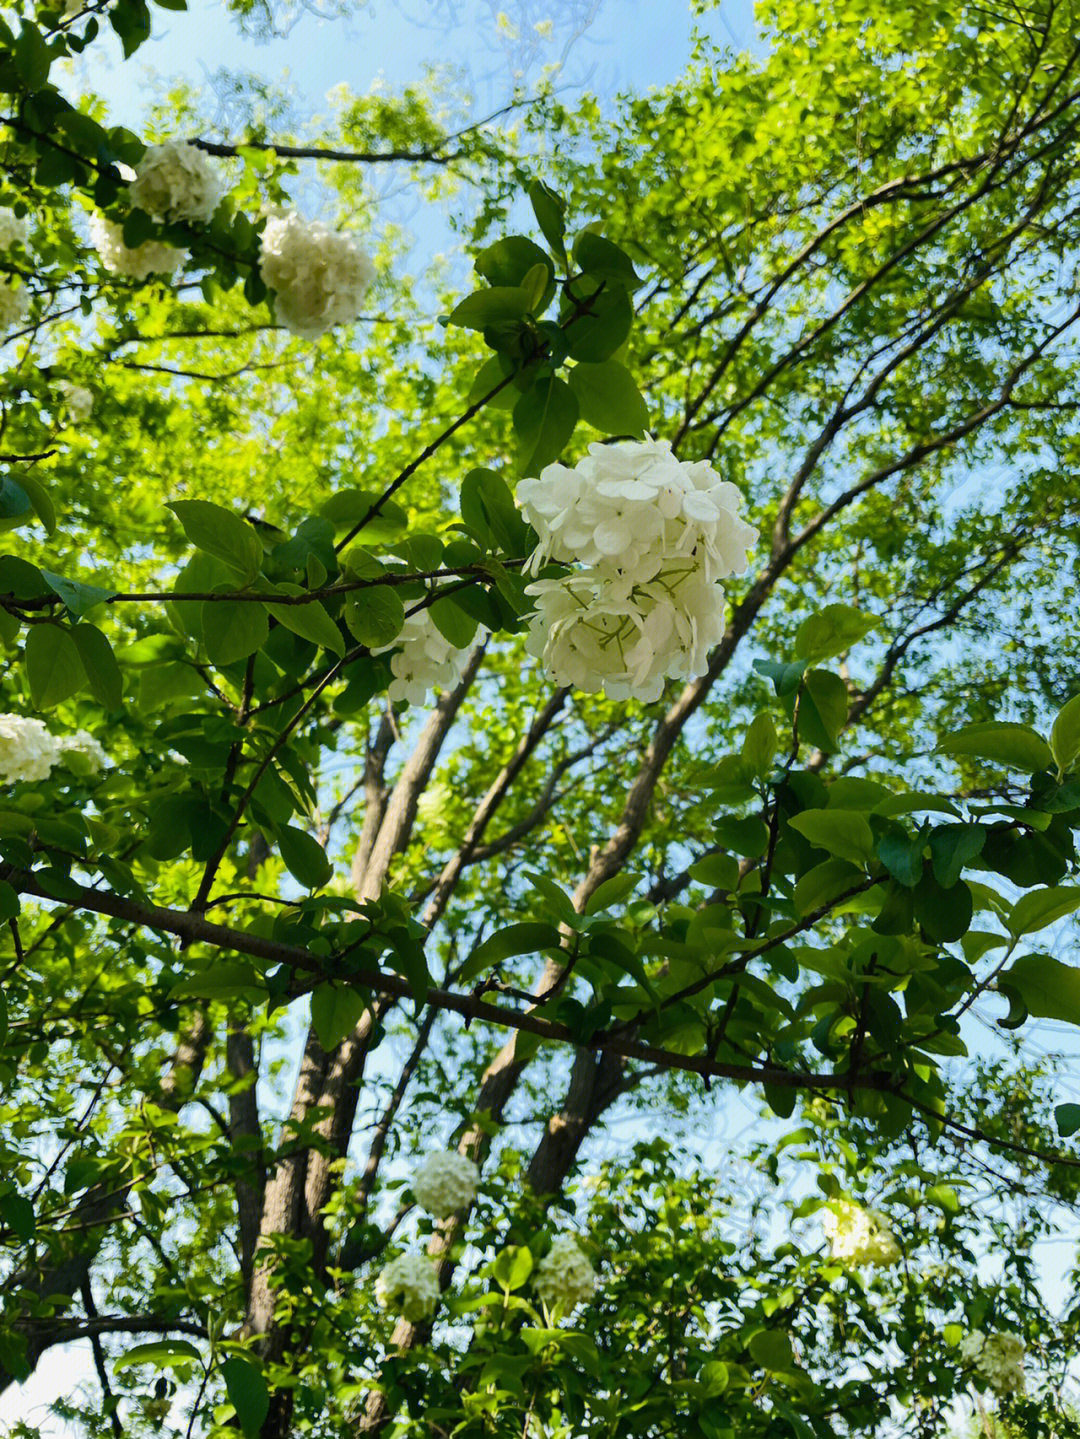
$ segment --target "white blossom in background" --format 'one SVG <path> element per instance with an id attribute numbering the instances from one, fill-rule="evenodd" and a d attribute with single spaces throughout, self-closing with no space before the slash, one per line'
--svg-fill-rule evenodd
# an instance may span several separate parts
<path id="1" fill-rule="evenodd" d="M 554 1239 L 550 1251 L 538 1264 L 532 1282 L 548 1310 L 559 1308 L 567 1312 L 580 1303 L 588 1302 L 596 1288 L 596 1277 L 592 1265 L 572 1235 L 560 1235 Z"/>
<path id="2" fill-rule="evenodd" d="M 758 533 L 740 517 L 740 492 L 705 462 L 681 462 L 666 442 L 651 440 L 593 445 L 575 468 L 554 464 L 518 484 L 518 501 L 540 539 L 526 570 L 535 575 L 548 561 L 581 567 L 562 579 L 534 581 L 526 591 L 538 599 L 527 645 L 554 682 L 616 698 L 659 699 L 666 679 L 695 677 L 705 672 L 708 653 L 724 633 L 724 577 L 743 573 Z"/>
<path id="3" fill-rule="evenodd" d="M 25 285 L 18 284 L 7 278 L 0 278 L 0 332 L 14 328 L 26 318 L 30 307 L 30 293 Z"/>
<path id="4" fill-rule="evenodd" d="M 90 220 L 91 240 L 105 268 L 114 274 L 142 281 L 152 274 L 171 274 L 187 257 L 187 251 L 158 241 L 147 241 L 133 248 L 124 244 L 122 226 L 94 213 Z"/>
<path id="5" fill-rule="evenodd" d="M 376 275 L 372 259 L 349 235 L 303 219 L 294 212 L 280 212 L 269 217 L 262 235 L 260 270 L 264 282 L 274 293 L 275 313 L 292 334 L 314 340 L 334 326 L 352 322 L 359 316 L 365 295 Z"/>
<path id="6" fill-rule="evenodd" d="M 60 755 L 60 744 L 41 721 L 12 714 L 0 714 L 0 781 L 10 784 L 19 781 L 37 781 L 47 778 Z"/>
<path id="7" fill-rule="evenodd" d="M 393 678 L 388 688 L 389 699 L 394 702 L 404 700 L 412 704 L 423 705 L 434 689 L 451 689 L 460 681 L 467 661 L 469 651 L 455 647 L 442 635 L 425 609 L 407 617 L 402 630 L 391 644 L 372 650 L 373 656 L 395 651 L 389 661 Z"/>
<path id="8" fill-rule="evenodd" d="M 223 188 L 215 168 L 202 150 L 186 141 L 173 139 L 149 147 L 135 168 L 136 176 L 128 194 L 133 205 L 161 221 L 185 220 L 197 223 L 209 223 L 221 199 Z"/>
<path id="9" fill-rule="evenodd" d="M 377 1277 L 375 1288 L 376 1299 L 382 1307 L 401 1315 L 411 1322 L 416 1323 L 430 1316 L 437 1306 L 439 1295 L 438 1277 L 433 1263 L 423 1255 L 406 1253 L 390 1261 Z"/>
<path id="10" fill-rule="evenodd" d="M 0 250 L 6 250 L 17 244 L 26 244 L 29 234 L 29 223 L 27 218 L 19 216 L 9 207 L 0 207 Z"/>
<path id="11" fill-rule="evenodd" d="M 426 1212 L 438 1219 L 443 1219 L 471 1205 L 476 1195 L 479 1171 L 475 1163 L 467 1157 L 455 1152 L 436 1152 L 427 1156 L 413 1176 L 411 1187 L 418 1203 Z"/>
<path id="12" fill-rule="evenodd" d="M 822 1216 L 823 1229 L 830 1242 L 832 1259 L 854 1266 L 891 1266 L 901 1259 L 901 1251 L 885 1217 L 875 1210 L 867 1209 L 849 1200 L 838 1200 L 831 1203 Z"/>
<path id="13" fill-rule="evenodd" d="M 77 424 L 89 418 L 93 410 L 95 398 L 93 392 L 86 388 L 68 380 L 59 380 L 56 386 L 62 397 L 63 405 L 71 421 Z"/>
<path id="14" fill-rule="evenodd" d="M 1025 1385 L 1023 1366 L 1025 1347 L 1021 1337 L 1009 1331 L 999 1331 L 987 1334 L 977 1329 L 970 1332 L 961 1342 L 960 1353 L 962 1359 L 972 1365 L 986 1386 L 1000 1396 L 1023 1392 Z"/>
<path id="15" fill-rule="evenodd" d="M 79 730 L 74 735 L 57 737 L 60 756 L 65 762 L 72 761 L 70 767 L 78 773 L 87 774 L 97 774 L 108 765 L 108 756 L 98 741 L 85 730 Z"/>

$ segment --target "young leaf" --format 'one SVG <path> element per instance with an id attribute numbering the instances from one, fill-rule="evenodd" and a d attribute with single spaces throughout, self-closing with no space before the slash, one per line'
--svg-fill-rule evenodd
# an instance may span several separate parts
<path id="1" fill-rule="evenodd" d="M 1020 936 L 1038 931 L 1080 907 L 1080 887 L 1047 887 L 1033 890 L 1019 898 L 1013 906 L 1006 920 L 1006 925 L 1011 935 Z"/>
<path id="2" fill-rule="evenodd" d="M 877 619 L 845 604 L 832 604 L 804 620 L 796 633 L 794 650 L 797 657 L 810 663 L 817 663 L 841 654 L 861 639 L 880 623 Z"/>
<path id="3" fill-rule="evenodd" d="M 1028 726 L 1006 722 L 991 721 L 967 726 L 941 739 L 937 747 L 939 753 L 974 757 L 1002 764 L 1029 774 L 1051 768 L 1054 757 L 1045 740 Z"/>
<path id="4" fill-rule="evenodd" d="M 874 837 L 867 819 L 859 812 L 839 810 L 807 810 L 790 818 L 787 823 L 814 846 L 859 866 L 864 865 L 873 855 Z"/>

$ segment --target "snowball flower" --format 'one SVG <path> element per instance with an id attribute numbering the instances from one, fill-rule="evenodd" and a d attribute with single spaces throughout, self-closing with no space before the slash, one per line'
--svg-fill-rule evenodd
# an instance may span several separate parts
<path id="1" fill-rule="evenodd" d="M 387 690 L 391 701 L 407 700 L 411 704 L 421 705 L 426 702 L 432 690 L 453 688 L 461 679 L 469 651 L 452 646 L 436 627 L 427 609 L 407 617 L 402 630 L 391 644 L 372 650 L 373 656 L 395 651 L 390 660 L 390 668 L 394 677 Z"/>
<path id="2" fill-rule="evenodd" d="M 18 284 L 8 278 L 0 278 L 0 332 L 14 328 L 27 316 L 30 306 L 30 293 L 25 285 Z"/>
<path id="3" fill-rule="evenodd" d="M 25 244 L 28 238 L 29 230 L 29 223 L 26 217 L 19 217 L 11 208 L 3 207 L 0 210 L 0 250 L 6 250 L 17 244 Z"/>
<path id="4" fill-rule="evenodd" d="M 864 1208 L 848 1200 L 839 1200 L 832 1203 L 822 1216 L 823 1228 L 831 1246 L 831 1257 L 853 1266 L 891 1266 L 900 1260 L 901 1252 L 884 1216 L 877 1211 Z"/>
<path id="5" fill-rule="evenodd" d="M 329 229 L 318 222 L 307 222 L 294 212 L 282 212 L 269 217 L 262 236 L 260 270 L 263 280 L 274 293 L 276 315 L 292 333 L 307 339 L 316 339 L 334 326 L 352 322 L 360 314 L 362 301 L 375 276 L 374 263 L 349 235 Z"/>
<path id="6" fill-rule="evenodd" d="M 1025 1347 L 1021 1337 L 1009 1331 L 1000 1331 L 989 1334 L 977 1329 L 970 1332 L 960 1344 L 961 1359 L 973 1366 L 984 1384 L 1000 1396 L 1022 1392 L 1024 1388 L 1023 1362 Z"/>
<path id="7" fill-rule="evenodd" d="M 133 248 L 124 244 L 122 226 L 95 213 L 90 220 L 91 239 L 105 268 L 115 274 L 142 281 L 152 274 L 170 274 L 187 258 L 187 251 L 158 241 L 147 241 Z"/>
<path id="8" fill-rule="evenodd" d="M 562 1235 L 555 1238 L 548 1254 L 541 1260 L 536 1269 L 533 1283 L 547 1309 L 561 1308 L 568 1311 L 591 1298 L 596 1286 L 596 1276 L 591 1264 L 572 1235 Z"/>
<path id="9" fill-rule="evenodd" d="M 480 1171 L 472 1160 L 455 1152 L 436 1152 L 428 1155 L 413 1177 L 411 1187 L 419 1205 L 435 1218 L 443 1219 L 469 1206 L 475 1198 Z"/>
<path id="10" fill-rule="evenodd" d="M 63 404 L 72 422 L 79 423 L 89 418 L 94 406 L 94 398 L 93 391 L 67 380 L 59 380 L 57 387 L 62 397 Z"/>
<path id="11" fill-rule="evenodd" d="M 66 760 L 74 760 L 70 767 L 78 773 L 98 774 L 108 764 L 108 756 L 98 741 L 85 730 L 80 730 L 71 736 L 60 736 L 57 741 L 61 756 Z"/>
<path id="12" fill-rule="evenodd" d="M 129 190 L 131 203 L 161 221 L 187 220 L 197 223 L 209 223 L 224 192 L 214 168 L 204 152 L 188 142 L 172 139 L 149 147 L 136 166 L 136 177 Z"/>
<path id="13" fill-rule="evenodd" d="M 405 1253 L 390 1261 L 379 1274 L 375 1287 L 376 1298 L 380 1306 L 401 1315 L 411 1322 L 416 1323 L 431 1315 L 435 1310 L 439 1296 L 438 1278 L 434 1265 L 423 1255 Z"/>
<path id="14" fill-rule="evenodd" d="M 60 744 L 41 721 L 9 713 L 0 715 L 0 781 L 7 783 L 22 781 L 38 781 L 48 777 L 60 754 Z"/>

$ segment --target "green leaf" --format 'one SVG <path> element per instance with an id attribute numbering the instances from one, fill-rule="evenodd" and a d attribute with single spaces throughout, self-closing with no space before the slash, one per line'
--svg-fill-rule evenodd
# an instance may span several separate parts
<path id="1" fill-rule="evenodd" d="M 748 1346 L 753 1359 L 762 1367 L 773 1372 L 788 1372 L 795 1366 L 794 1354 L 790 1339 L 785 1333 L 779 1330 L 764 1330 L 752 1335 Z"/>
<path id="2" fill-rule="evenodd" d="M 448 643 L 460 649 L 467 648 L 473 641 L 478 626 L 476 618 L 464 611 L 452 597 L 442 597 L 429 606 L 429 612 L 433 623 Z"/>
<path id="3" fill-rule="evenodd" d="M 561 947 L 559 930 L 549 923 L 525 921 L 513 924 L 490 936 L 478 946 L 467 959 L 459 976 L 459 983 L 464 983 L 509 958 Z"/>
<path id="4" fill-rule="evenodd" d="M 934 873 L 940 885 L 947 889 L 957 882 L 964 867 L 980 854 L 986 841 L 987 831 L 982 826 L 974 824 L 940 825 L 930 832 L 929 845 Z"/>
<path id="5" fill-rule="evenodd" d="M 810 663 L 816 663 L 841 654 L 863 638 L 880 623 L 877 619 L 845 604 L 832 604 L 803 621 L 796 633 L 794 652 L 798 658 Z"/>
<path id="6" fill-rule="evenodd" d="M 810 844 L 861 867 L 873 856 L 874 837 L 867 819 L 859 812 L 839 810 L 807 810 L 790 818 L 787 824 L 807 839 Z"/>
<path id="7" fill-rule="evenodd" d="M 513 412 L 513 425 L 518 438 L 517 469 L 520 474 L 538 475 L 543 468 L 557 459 L 573 434 L 578 418 L 578 401 L 570 387 L 557 377 L 539 382 L 518 400 Z"/>
<path id="8" fill-rule="evenodd" d="M 1069 1138 L 1080 1129 L 1080 1104 L 1072 1103 L 1064 1103 L 1055 1107 L 1054 1111 L 1056 1128 L 1061 1138 Z"/>
<path id="9" fill-rule="evenodd" d="M 923 873 L 925 840 L 922 835 L 912 838 L 905 833 L 886 833 L 878 839 L 876 849 L 878 857 L 895 881 L 906 887 L 913 888 L 919 883 Z"/>
<path id="10" fill-rule="evenodd" d="M 311 1019 L 321 1046 L 325 1051 L 330 1052 L 355 1029 L 367 1007 L 366 997 L 357 990 L 328 982 L 316 987 L 311 996 Z"/>
<path id="11" fill-rule="evenodd" d="M 265 642 L 270 632 L 265 605 L 256 602 L 212 601 L 203 602 L 201 613 L 202 630 L 206 654 L 214 665 L 225 666 L 255 653 Z"/>
<path id="12" fill-rule="evenodd" d="M 351 530 L 363 521 L 363 543 L 390 543 L 402 536 L 408 529 L 408 518 L 404 510 L 392 501 L 382 501 L 376 514 L 368 516 L 381 497 L 377 492 L 351 488 L 336 492 L 320 506 L 319 516 L 333 525 L 335 531 Z M 354 552 L 350 551 L 346 558 L 351 561 Z M 362 573 L 360 577 L 372 577 Z"/>
<path id="13" fill-rule="evenodd" d="M 265 608 L 274 619 L 292 632 L 329 650 L 340 658 L 345 655 L 345 645 L 341 633 L 321 602 L 317 600 L 309 600 L 301 605 L 284 605 L 267 602 Z M 302 593 L 298 587 L 288 586 L 289 590 Z"/>
<path id="14" fill-rule="evenodd" d="M 50 51 L 39 29 L 26 20 L 22 20 L 20 33 L 14 45 L 13 56 L 16 68 L 26 90 L 32 94 L 40 90 L 47 84 L 52 58 Z"/>
<path id="15" fill-rule="evenodd" d="M 328 883 L 333 873 L 333 867 L 322 845 L 308 832 L 293 826 L 283 826 L 278 833 L 278 843 L 282 859 L 290 873 L 306 889 L 317 889 Z"/>
<path id="16" fill-rule="evenodd" d="M 522 320 L 529 312 L 531 296 L 521 285 L 508 286 L 494 286 L 477 291 L 461 300 L 450 313 L 447 321 L 450 325 L 473 330 L 482 330 L 490 326 Z"/>
<path id="17" fill-rule="evenodd" d="M 710 888 L 732 891 L 737 888 L 739 880 L 739 863 L 731 854 L 719 852 L 704 857 L 690 865 L 689 870 L 690 877 L 697 882 Z"/>
<path id="18" fill-rule="evenodd" d="M 0 1221 L 20 1239 L 27 1243 L 33 1239 L 36 1229 L 36 1221 L 33 1205 L 27 1197 L 12 1193 L 0 1197 Z"/>
<path id="19" fill-rule="evenodd" d="M 249 584 L 257 575 L 262 553 L 262 545 L 253 526 L 234 512 L 207 501 L 175 501 L 168 505 L 180 522 L 189 541 L 198 549 L 220 560 L 238 573 L 243 584 Z"/>
<path id="20" fill-rule="evenodd" d="M 391 644 L 400 633 L 405 621 L 404 607 L 395 589 L 388 586 L 379 585 L 347 596 L 345 608 L 346 624 L 359 643 L 373 650 Z"/>
<path id="21" fill-rule="evenodd" d="M 768 845 L 769 831 L 764 822 L 755 817 L 740 818 L 720 817 L 713 824 L 712 839 L 718 846 L 749 858 L 757 858 L 765 854 Z"/>
<path id="22" fill-rule="evenodd" d="M 115 591 L 88 584 L 68 580 L 47 570 L 40 572 L 49 586 L 63 601 L 68 610 L 74 615 L 81 616 L 110 597 Z"/>
<path id="23" fill-rule="evenodd" d="M 123 697 L 123 678 L 111 645 L 104 633 L 94 625 L 85 621 L 73 627 L 70 633 L 79 655 L 94 699 L 104 709 L 111 712 L 120 708 Z"/>
<path id="24" fill-rule="evenodd" d="M 991 721 L 967 726 L 943 738 L 937 746 L 937 752 L 951 755 L 970 756 L 999 763 L 1029 774 L 1050 768 L 1053 763 L 1052 753 L 1045 740 L 1028 726 L 1006 722 Z"/>
<path id="25" fill-rule="evenodd" d="M 532 1272 L 534 1265 L 532 1252 L 525 1245 L 509 1245 L 501 1250 L 494 1261 L 491 1268 L 493 1277 L 505 1293 L 510 1293 L 524 1286 Z"/>
<path id="26" fill-rule="evenodd" d="M 796 914 L 800 918 L 818 909 L 853 887 L 863 878 L 863 871 L 845 859 L 834 858 L 823 862 L 810 870 L 799 879 L 795 887 L 793 898 Z"/>
<path id="27" fill-rule="evenodd" d="M 561 258 L 565 259 L 565 203 L 553 190 L 540 180 L 534 180 L 528 187 L 528 196 L 541 231 L 552 248 Z"/>
<path id="28" fill-rule="evenodd" d="M 1080 693 L 1067 702 L 1056 718 L 1052 729 L 1050 743 L 1053 757 L 1061 773 L 1069 773 L 1080 754 Z"/>
<path id="29" fill-rule="evenodd" d="M 523 558 L 529 546 L 529 528 L 518 510 L 506 481 L 493 470 L 476 467 L 467 474 L 461 484 L 460 507 L 463 522 L 479 539 L 513 558 Z"/>
<path id="30" fill-rule="evenodd" d="M 154 1341 L 136 1346 L 114 1361 L 113 1368 L 117 1372 L 136 1365 L 146 1364 L 162 1368 L 201 1362 L 201 1352 L 189 1341 L 176 1339 Z"/>
<path id="31" fill-rule="evenodd" d="M 579 235 L 574 247 L 574 259 L 582 271 L 601 280 L 632 290 L 644 283 L 636 273 L 632 260 L 617 244 L 592 230 L 587 229 Z"/>
<path id="32" fill-rule="evenodd" d="M 483 250 L 474 261 L 475 270 L 493 286 L 508 287 L 520 287 L 526 275 L 537 266 L 545 267 L 550 278 L 554 276 L 554 268 L 550 258 L 543 249 L 532 240 L 524 236 L 513 235 L 505 237 Z"/>
<path id="33" fill-rule="evenodd" d="M 47 594 L 50 588 L 46 583 L 40 570 L 20 557 L 6 554 L 0 556 L 0 593 L 13 596 L 18 599 L 32 599 L 41 597 Z"/>
<path id="34" fill-rule="evenodd" d="M 618 361 L 612 359 L 598 364 L 577 364 L 569 371 L 568 382 L 577 399 L 581 418 L 605 434 L 640 437 L 648 427 L 649 417 L 647 406 L 630 371 Z"/>
<path id="35" fill-rule="evenodd" d="M 27 635 L 24 648 L 25 665 L 33 704 L 38 709 L 52 708 L 75 693 L 85 684 L 87 677 L 80 655 L 70 631 L 53 624 L 38 624 L 31 627 Z"/>
<path id="36" fill-rule="evenodd" d="M 1012 907 L 1006 919 L 1006 925 L 1010 933 L 1017 937 L 1038 931 L 1080 907 L 1080 887 L 1065 887 L 1051 886 L 1033 890 L 1019 898 Z"/>
<path id="37" fill-rule="evenodd" d="M 799 700 L 798 729 L 800 740 L 828 753 L 836 749 L 839 736 L 847 720 L 849 705 L 848 688 L 840 677 L 827 671 L 815 669 L 806 674 Z M 792 698 L 792 714 L 795 705 Z"/>
<path id="38" fill-rule="evenodd" d="M 263 978 L 255 968 L 249 964 L 234 962 L 225 962 L 215 959 L 212 967 L 180 982 L 169 991 L 170 1000 L 193 999 L 224 1000 L 234 998 L 243 998 L 257 1004 L 266 998 L 266 987 Z"/>
<path id="39" fill-rule="evenodd" d="M 768 712 L 762 711 L 756 715 L 748 728 L 741 747 L 741 757 L 759 778 L 763 778 L 771 767 L 779 745 L 779 739 L 774 722 Z"/>
<path id="40" fill-rule="evenodd" d="M 885 888 L 881 907 L 870 928 L 876 933 L 887 935 L 909 934 L 914 924 L 914 897 L 912 889 L 897 882 L 896 878 L 891 878 Z"/>
<path id="41" fill-rule="evenodd" d="M 31 506 L 50 537 L 56 531 L 56 520 L 55 509 L 51 498 L 44 486 L 35 476 L 28 474 L 21 474 L 20 481 L 30 500 Z"/>
<path id="42" fill-rule="evenodd" d="M 0 519 L 7 520 L 19 519 L 24 517 L 28 519 L 32 509 L 28 493 L 19 483 L 9 476 L 0 477 Z"/>
<path id="43" fill-rule="evenodd" d="M 946 889 L 939 884 L 932 871 L 926 871 L 914 891 L 914 916 L 931 940 L 938 943 L 948 943 L 961 939 L 970 927 L 973 911 L 973 899 L 969 887 L 961 880 Z"/>
<path id="44" fill-rule="evenodd" d="M 1030 1015 L 1080 1025 L 1080 969 L 1063 963 L 1045 953 L 1020 956 L 1000 978 L 999 985 L 1003 990 L 1016 989 Z"/>
<path id="45" fill-rule="evenodd" d="M 621 286 L 610 286 L 596 293 L 593 282 L 575 282 L 574 290 L 579 295 L 582 306 L 588 305 L 568 325 L 565 333 L 569 356 L 579 362 L 598 363 L 609 359 L 622 347 L 632 328 L 634 316 L 632 303 L 626 291 Z"/>
<path id="46" fill-rule="evenodd" d="M 251 1362 L 245 1358 L 234 1356 L 223 1361 L 222 1371 L 229 1399 L 234 1407 L 245 1439 L 259 1439 L 260 1431 L 269 1411 L 269 1394 L 265 1380 L 259 1369 Z"/>

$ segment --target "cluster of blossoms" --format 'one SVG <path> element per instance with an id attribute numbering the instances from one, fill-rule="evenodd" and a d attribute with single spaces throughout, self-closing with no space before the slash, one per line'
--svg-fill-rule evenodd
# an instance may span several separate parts
<path id="1" fill-rule="evenodd" d="M 989 1334 L 977 1329 L 970 1332 L 961 1342 L 960 1353 L 962 1359 L 972 1365 L 986 1386 L 1000 1396 L 1024 1392 L 1023 1362 L 1025 1347 L 1021 1337 L 1009 1331 L 1000 1331 Z"/>
<path id="2" fill-rule="evenodd" d="M 899 1262 L 901 1251 L 885 1217 L 876 1211 L 864 1208 L 848 1200 L 839 1200 L 832 1203 L 823 1216 L 823 1229 L 830 1242 L 832 1258 L 854 1266 L 874 1266 L 887 1267 Z"/>
<path id="3" fill-rule="evenodd" d="M 159 241 L 147 241 L 135 247 L 129 247 L 124 243 L 122 226 L 95 213 L 90 220 L 91 240 L 105 268 L 114 274 L 141 281 L 152 274 L 170 274 L 186 259 L 187 251 Z"/>
<path id="4" fill-rule="evenodd" d="M 29 236 L 29 223 L 26 217 L 20 217 L 11 209 L 7 207 L 0 207 L 0 250 L 7 250 L 17 244 L 26 244 Z"/>
<path id="5" fill-rule="evenodd" d="M 173 139 L 149 147 L 136 167 L 135 178 L 130 187 L 129 196 L 133 205 L 160 221 L 186 221 L 205 224 L 210 221 L 224 193 L 218 175 L 202 150 L 186 141 Z"/>
<path id="6" fill-rule="evenodd" d="M 56 385 L 62 397 L 63 405 L 71 422 L 78 424 L 90 417 L 94 405 L 94 393 L 87 388 L 67 380 L 60 380 Z"/>
<path id="7" fill-rule="evenodd" d="M 592 1266 L 572 1235 L 562 1235 L 555 1238 L 548 1253 L 537 1266 L 533 1283 L 545 1306 L 550 1310 L 560 1309 L 568 1312 L 578 1304 L 587 1302 L 593 1294 L 596 1286 L 596 1277 Z"/>
<path id="8" fill-rule="evenodd" d="M 391 644 L 372 650 L 373 656 L 395 651 L 389 661 L 393 678 L 388 688 L 388 695 L 392 702 L 404 700 L 417 705 L 424 704 L 433 689 L 451 689 L 461 680 L 469 652 L 454 646 L 442 635 L 431 618 L 429 610 L 425 609 L 407 617 L 402 630 Z"/>
<path id="9" fill-rule="evenodd" d="M 430 1316 L 437 1306 L 439 1295 L 439 1281 L 434 1265 L 422 1255 L 403 1253 L 388 1263 L 377 1277 L 375 1288 L 376 1299 L 380 1306 L 400 1315 L 411 1322 L 417 1323 Z"/>
<path id="10" fill-rule="evenodd" d="M 84 773 L 97 773 L 107 764 L 107 756 L 99 743 L 84 729 L 71 736 L 54 736 L 41 721 L 12 714 L 0 714 L 0 782 L 39 781 L 48 778 L 53 767 L 60 762 L 70 762 L 73 768 Z"/>
<path id="11" fill-rule="evenodd" d="M 708 653 L 724 632 L 723 578 L 743 573 L 757 532 L 740 517 L 741 495 L 706 462 L 680 462 L 667 442 L 650 440 L 594 445 L 573 469 L 557 463 L 517 486 L 523 512 L 540 537 L 528 569 L 535 575 L 547 561 L 580 566 L 568 578 L 536 580 L 527 590 L 537 601 L 527 643 L 554 682 L 618 699 L 658 700 L 668 678 L 688 679 L 704 673 Z"/>
<path id="12" fill-rule="evenodd" d="M 264 282 L 274 293 L 276 315 L 292 333 L 314 340 L 336 325 L 349 323 L 359 316 L 363 299 L 376 274 L 372 260 L 349 235 L 329 229 L 318 222 L 307 222 L 294 212 L 273 214 L 268 220 L 262 236 L 260 270 Z"/>
<path id="13" fill-rule="evenodd" d="M 411 1186 L 418 1204 L 428 1213 L 438 1219 L 443 1219 L 471 1205 L 476 1195 L 480 1171 L 472 1160 L 455 1152 L 437 1152 L 429 1155 L 414 1174 Z"/>

